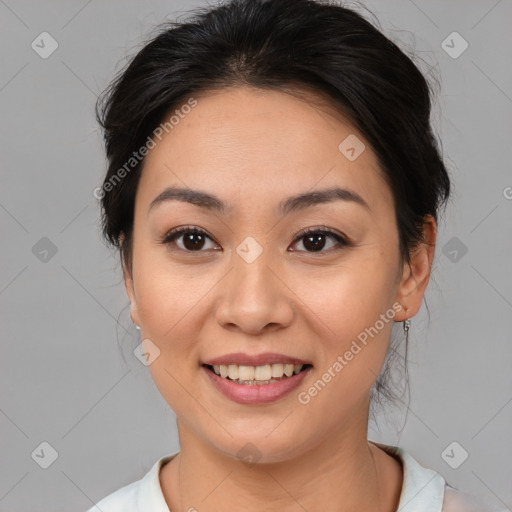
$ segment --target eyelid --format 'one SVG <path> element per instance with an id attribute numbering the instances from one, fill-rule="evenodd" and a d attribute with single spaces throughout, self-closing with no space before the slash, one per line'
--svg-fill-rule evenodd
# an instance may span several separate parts
<path id="1" fill-rule="evenodd" d="M 312 233 L 318 233 L 330 236 L 337 240 L 337 245 L 324 251 L 292 251 L 309 254 L 316 256 L 322 256 L 327 255 L 347 247 L 353 247 L 354 243 L 345 235 L 329 227 L 320 225 L 303 229 L 297 234 L 292 244 L 293 245 L 309 234 Z"/>
<path id="2" fill-rule="evenodd" d="M 317 233 L 328 234 L 333 236 L 339 239 L 348 244 L 350 242 L 347 236 L 333 229 L 326 226 L 319 225 L 313 227 L 305 228 L 299 231 L 294 240 L 294 242 L 307 235 L 311 233 Z"/>
<path id="3" fill-rule="evenodd" d="M 205 236 L 209 238 L 217 244 L 216 240 L 212 237 L 209 233 L 202 229 L 192 225 L 182 226 L 173 229 L 167 232 L 158 242 L 165 245 L 170 243 L 176 238 L 185 233 L 191 232 L 200 234 Z M 205 252 L 203 251 L 187 251 L 190 252 Z"/>
<path id="4" fill-rule="evenodd" d="M 322 234 L 330 236 L 336 239 L 338 246 L 333 247 L 325 251 L 291 251 L 294 252 L 303 252 L 314 255 L 323 255 L 344 247 L 350 247 L 354 245 L 352 241 L 345 235 L 327 226 L 320 225 L 301 229 L 292 242 L 292 246 L 310 233 Z M 220 246 L 213 237 L 204 230 L 192 225 L 176 227 L 175 228 L 166 233 L 158 242 L 164 245 L 167 245 L 183 234 L 192 232 L 200 234 L 205 236 Z M 189 253 L 199 253 L 207 251 L 182 251 Z"/>

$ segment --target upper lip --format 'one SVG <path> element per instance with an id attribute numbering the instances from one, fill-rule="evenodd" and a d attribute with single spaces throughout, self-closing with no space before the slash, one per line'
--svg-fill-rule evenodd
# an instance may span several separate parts
<path id="1" fill-rule="evenodd" d="M 293 356 L 275 353 L 265 353 L 254 355 L 243 353 L 232 353 L 230 354 L 226 354 L 206 361 L 202 364 L 209 365 L 227 365 L 231 364 L 249 366 L 261 366 L 276 363 L 286 364 L 286 363 L 307 365 L 312 363 Z"/>

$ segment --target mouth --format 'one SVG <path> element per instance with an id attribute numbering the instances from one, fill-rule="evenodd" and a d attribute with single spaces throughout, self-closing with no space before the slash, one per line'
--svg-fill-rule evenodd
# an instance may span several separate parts
<path id="1" fill-rule="evenodd" d="M 311 362 L 288 355 L 276 353 L 269 353 L 251 354 L 239 352 L 228 354 L 201 362 L 201 368 L 208 381 L 219 392 L 229 399 L 240 404 L 249 405 L 263 405 L 283 399 L 299 386 L 313 369 Z"/>
<path id="2" fill-rule="evenodd" d="M 312 368 L 312 364 L 295 364 L 291 362 L 287 363 L 275 363 L 255 366 L 232 364 L 202 364 L 205 369 L 219 377 L 240 385 L 255 386 L 263 386 L 289 379 Z"/>

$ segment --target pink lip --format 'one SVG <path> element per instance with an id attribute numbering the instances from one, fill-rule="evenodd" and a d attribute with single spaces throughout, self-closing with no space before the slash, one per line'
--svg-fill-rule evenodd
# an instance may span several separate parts
<path id="1" fill-rule="evenodd" d="M 259 366 L 276 363 L 286 364 L 286 363 L 307 365 L 312 363 L 309 361 L 302 360 L 292 356 L 287 356 L 283 354 L 271 353 L 264 353 L 256 355 L 251 355 L 243 353 L 231 353 L 203 362 L 207 365 L 227 365 L 231 364 L 251 366 Z"/>
<path id="2" fill-rule="evenodd" d="M 201 369 L 207 376 L 216 388 L 228 398 L 240 404 L 261 404 L 275 401 L 283 397 L 299 386 L 311 369 L 311 367 L 297 374 L 269 384 L 263 385 L 251 385 L 239 384 L 226 378 L 222 378 L 204 366 Z"/>

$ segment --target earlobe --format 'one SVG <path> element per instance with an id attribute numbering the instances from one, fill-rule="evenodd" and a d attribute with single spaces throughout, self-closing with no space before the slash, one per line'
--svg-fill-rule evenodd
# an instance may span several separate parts
<path id="1" fill-rule="evenodd" d="M 130 317 L 133 324 L 135 325 L 136 329 L 140 329 L 139 322 L 138 318 L 137 305 L 131 302 L 130 307 Z"/>
<path id="2" fill-rule="evenodd" d="M 130 301 L 130 317 L 132 322 L 137 326 L 140 324 L 139 318 L 138 317 L 137 304 L 134 292 L 133 282 L 131 277 L 125 267 L 123 267 L 124 281 L 127 294 Z"/>
<path id="3" fill-rule="evenodd" d="M 140 324 L 139 316 L 137 308 L 137 303 L 134 295 L 133 288 L 133 284 L 131 278 L 125 276 L 125 286 L 130 302 L 130 316 L 132 323 L 134 323 L 138 329 Z"/>

